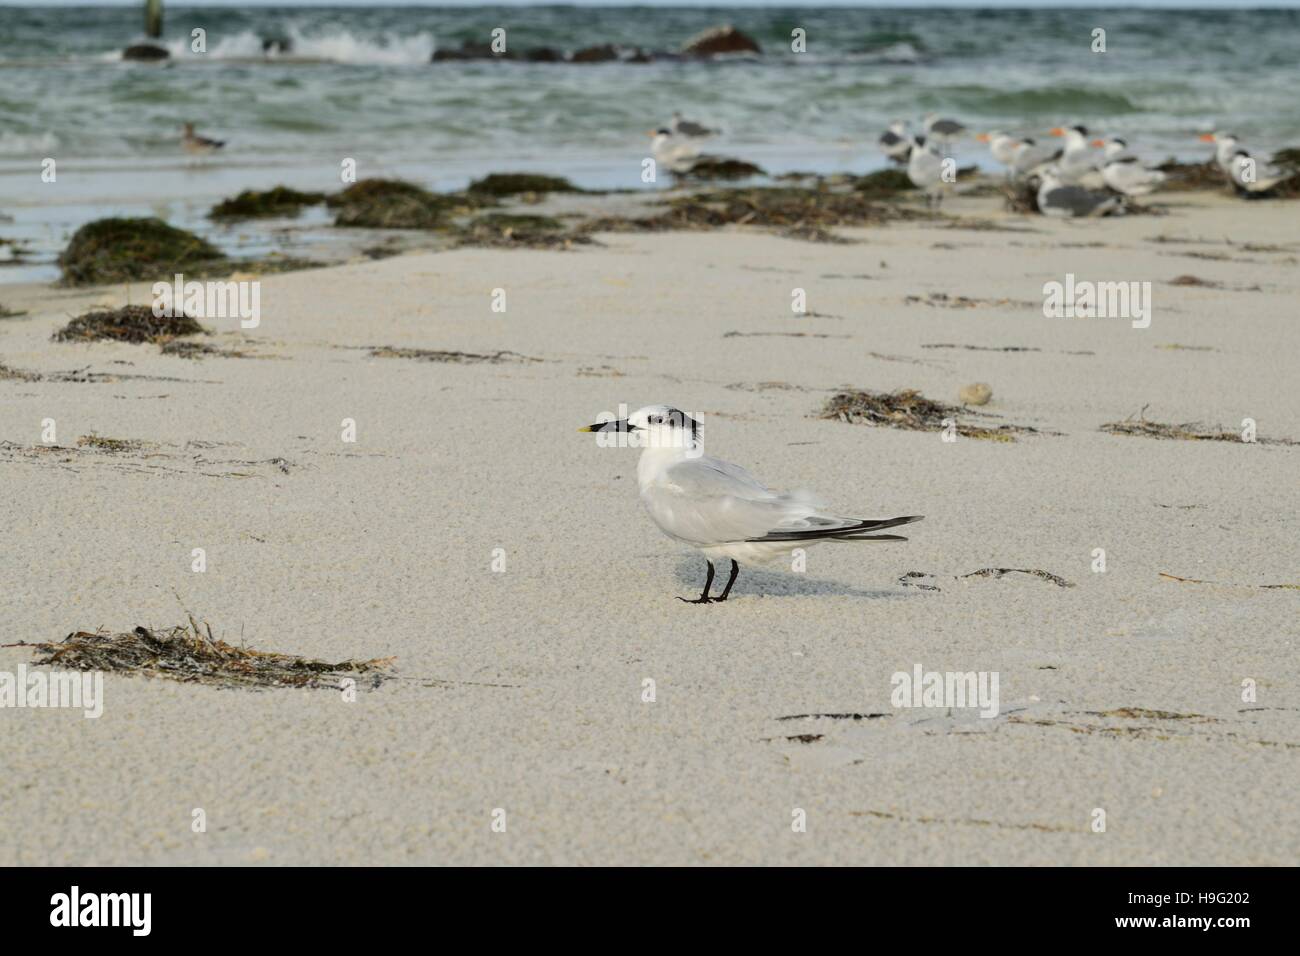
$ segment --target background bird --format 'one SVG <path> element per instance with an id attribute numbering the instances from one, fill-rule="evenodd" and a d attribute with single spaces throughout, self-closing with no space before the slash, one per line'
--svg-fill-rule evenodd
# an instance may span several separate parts
<path id="1" fill-rule="evenodd" d="M 208 155 L 224 147 L 225 142 L 204 137 L 196 134 L 192 123 L 183 123 L 182 129 L 181 144 L 184 151 L 192 155 Z"/>

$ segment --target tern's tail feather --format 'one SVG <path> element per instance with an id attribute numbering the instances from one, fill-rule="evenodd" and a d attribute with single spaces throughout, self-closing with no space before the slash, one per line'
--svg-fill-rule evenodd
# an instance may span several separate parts
<path id="1" fill-rule="evenodd" d="M 879 535 L 875 533 L 890 528 L 922 520 L 923 516 L 907 516 L 888 519 L 865 519 L 853 524 L 827 528 L 790 530 L 769 532 L 761 537 L 745 539 L 749 542 L 787 542 L 821 540 L 853 540 L 899 541 L 908 539 L 897 535 Z"/>

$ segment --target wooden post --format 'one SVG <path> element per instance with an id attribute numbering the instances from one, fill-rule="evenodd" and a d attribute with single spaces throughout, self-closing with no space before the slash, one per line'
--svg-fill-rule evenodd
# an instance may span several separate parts
<path id="1" fill-rule="evenodd" d="M 145 31 L 147 37 L 156 39 L 161 38 L 163 14 L 162 7 L 162 0 L 145 0 Z"/>

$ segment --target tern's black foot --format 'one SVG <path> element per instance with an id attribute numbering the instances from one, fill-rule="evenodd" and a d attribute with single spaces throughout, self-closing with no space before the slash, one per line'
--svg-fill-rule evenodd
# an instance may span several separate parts
<path id="1" fill-rule="evenodd" d="M 711 560 L 707 566 L 707 570 L 706 581 L 702 592 L 699 598 L 695 599 L 677 598 L 685 603 L 698 604 L 704 604 L 711 603 L 717 599 L 711 598 L 709 594 L 715 575 L 715 570 Z"/>

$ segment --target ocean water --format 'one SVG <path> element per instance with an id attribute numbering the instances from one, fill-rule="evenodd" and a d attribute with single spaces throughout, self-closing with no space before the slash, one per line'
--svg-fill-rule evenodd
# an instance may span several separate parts
<path id="1" fill-rule="evenodd" d="M 725 131 L 708 149 L 750 159 L 771 170 L 866 171 L 884 164 L 873 142 L 890 119 L 938 111 L 978 128 L 1038 131 L 1069 122 L 1124 135 L 1147 157 L 1209 155 L 1195 135 L 1217 127 L 1231 129 L 1260 151 L 1300 143 L 1300 11 L 755 9 L 524 7 L 247 9 L 167 4 L 164 43 L 174 55 L 166 65 L 121 62 L 120 50 L 143 37 L 140 8 L 42 8 L 38 0 L 29 8 L 0 7 L 0 215 L 0 238 L 17 234 L 44 249 L 73 227 L 107 208 L 135 214 L 146 211 L 197 223 L 212 198 L 279 182 L 318 189 L 336 187 L 341 158 L 355 158 L 361 175 L 407 175 L 438 188 L 456 188 L 483 171 L 513 169 L 561 172 L 584 186 L 641 188 L 640 163 L 648 148 L 646 132 L 678 110 Z M 511 49 L 544 46 L 569 50 L 608 42 L 671 51 L 698 30 L 730 21 L 760 41 L 764 55 L 718 62 L 584 65 L 504 62 L 429 62 L 434 50 L 489 40 L 493 28 L 505 28 Z M 196 164 L 178 151 L 178 126 L 186 120 L 229 144 L 219 158 Z M 986 153 L 969 138 L 953 150 L 959 161 L 987 163 Z M 58 186 L 39 182 L 40 162 L 48 157 L 58 161 Z M 291 53 L 266 56 L 261 46 L 268 37 L 289 39 Z M 789 36 L 796 27 L 807 31 L 807 52 L 792 53 Z M 207 53 L 190 52 L 191 30 L 206 30 Z M 1091 52 L 1095 28 L 1106 30 L 1106 53 Z"/>

